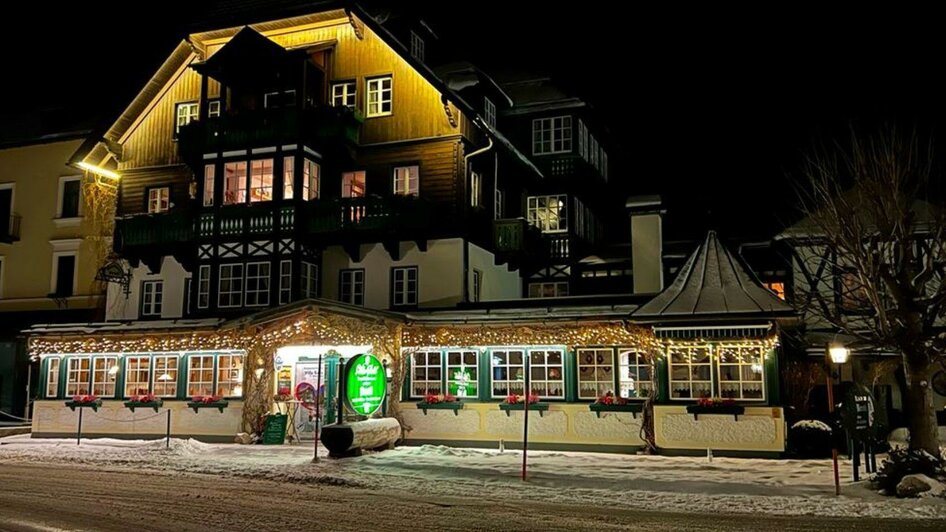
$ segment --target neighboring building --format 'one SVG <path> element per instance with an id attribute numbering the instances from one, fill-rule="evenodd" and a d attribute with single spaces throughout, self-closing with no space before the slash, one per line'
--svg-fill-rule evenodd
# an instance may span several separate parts
<path id="1" fill-rule="evenodd" d="M 83 143 L 88 132 L 51 135 L 0 145 L 0 411 L 24 416 L 29 365 L 21 331 L 37 323 L 94 321 L 102 318 L 103 287 L 94 280 L 98 266 L 91 243 L 86 240 L 89 228 L 82 196 L 83 177 L 81 171 L 66 165 L 70 158 Z"/>

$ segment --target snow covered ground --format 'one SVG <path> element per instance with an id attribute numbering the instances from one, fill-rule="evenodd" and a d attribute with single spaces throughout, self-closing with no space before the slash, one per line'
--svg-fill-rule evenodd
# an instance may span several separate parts
<path id="1" fill-rule="evenodd" d="M 0 439 L 0 464 L 16 462 L 77 463 L 112 469 L 133 465 L 138 470 L 183 471 L 237 477 L 245 476 L 287 482 L 328 484 L 402 492 L 422 497 L 484 497 L 499 500 L 527 500 L 685 512 L 877 517 L 946 519 L 946 499 L 897 500 L 875 494 L 865 482 L 852 483 L 850 463 L 842 462 L 842 497 L 834 497 L 830 460 L 779 460 L 681 457 L 533 451 L 529 453 L 529 483 L 519 481 L 522 452 L 452 448 L 439 446 L 405 447 L 344 460 L 330 460 L 320 448 L 321 462 L 312 464 L 312 446 L 245 446 L 172 439 L 168 450 L 164 441 L 98 439 L 84 440 L 80 446 L 68 439 L 31 439 L 25 435 Z"/>

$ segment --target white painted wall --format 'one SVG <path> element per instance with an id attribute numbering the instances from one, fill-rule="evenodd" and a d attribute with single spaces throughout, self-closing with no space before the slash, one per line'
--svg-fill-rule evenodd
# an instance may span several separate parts
<path id="1" fill-rule="evenodd" d="M 143 263 L 132 271 L 131 292 L 126 297 L 122 287 L 114 283 L 109 283 L 107 293 L 106 320 L 110 321 L 129 320 L 139 319 L 141 285 L 142 281 L 160 280 L 164 282 L 163 289 L 162 318 L 170 319 L 183 317 L 185 301 L 184 287 L 185 281 L 191 275 L 172 257 L 168 256 L 163 259 L 160 272 L 152 274 Z"/>
<path id="2" fill-rule="evenodd" d="M 518 299 L 522 297 L 522 282 L 518 270 L 509 270 L 505 264 L 499 266 L 495 265 L 494 254 L 474 244 L 469 244 L 469 263 L 470 267 L 469 276 L 469 285 L 472 291 L 473 283 L 473 269 L 483 271 L 483 277 L 481 291 L 481 301 L 490 301 L 512 299 Z"/>

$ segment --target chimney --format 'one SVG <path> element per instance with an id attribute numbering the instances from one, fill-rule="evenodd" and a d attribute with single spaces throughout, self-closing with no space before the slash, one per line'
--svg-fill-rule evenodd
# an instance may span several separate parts
<path id="1" fill-rule="evenodd" d="M 631 236 L 631 255 L 633 275 L 633 290 L 634 294 L 643 293 L 657 293 L 663 289 L 662 236 L 662 216 L 664 212 L 659 195 L 630 196 L 625 204 L 630 216 Z"/>

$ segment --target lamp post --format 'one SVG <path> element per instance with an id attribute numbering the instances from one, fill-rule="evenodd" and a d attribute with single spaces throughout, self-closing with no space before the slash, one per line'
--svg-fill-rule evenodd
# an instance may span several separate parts
<path id="1" fill-rule="evenodd" d="M 837 441 L 834 432 L 834 399 L 833 395 L 834 373 L 834 369 L 835 365 L 844 364 L 848 359 L 850 351 L 847 347 L 839 344 L 827 344 L 825 356 L 827 368 L 826 376 L 827 386 L 828 412 L 832 422 L 832 455 L 835 491 L 836 496 L 840 495 L 840 487 L 839 474 Z"/>

